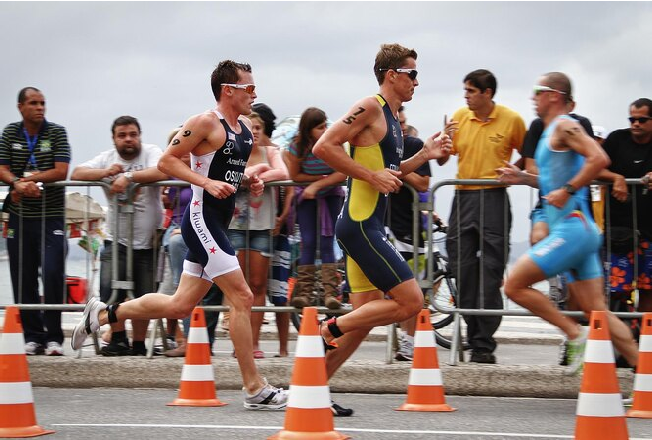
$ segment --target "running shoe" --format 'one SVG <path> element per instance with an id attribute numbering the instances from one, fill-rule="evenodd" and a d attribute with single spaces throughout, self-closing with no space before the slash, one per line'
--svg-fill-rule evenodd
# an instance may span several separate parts
<path id="1" fill-rule="evenodd" d="M 288 396 L 288 392 L 281 388 L 277 388 L 269 385 L 266 378 L 263 378 L 264 384 L 263 388 L 254 395 L 249 395 L 243 387 L 244 399 L 244 408 L 252 410 L 281 410 L 286 408 Z"/>
<path id="2" fill-rule="evenodd" d="M 623 406 L 626 407 L 631 407 L 633 404 L 633 397 L 634 393 L 633 390 L 631 395 L 627 398 L 622 399 Z"/>
<path id="3" fill-rule="evenodd" d="M 582 371 L 584 362 L 584 355 L 588 334 L 588 330 L 585 326 L 580 326 L 580 334 L 577 338 L 568 341 L 567 350 L 568 367 L 565 372 L 566 375 L 575 375 Z"/>
<path id="4" fill-rule="evenodd" d="M 92 296 L 88 301 L 85 307 L 81 320 L 75 327 L 72 334 L 71 343 L 73 350 L 77 350 L 81 349 L 84 342 L 87 337 L 98 330 L 100 326 L 98 316 L 100 311 L 105 309 L 106 305 L 97 298 Z"/>
<path id="5" fill-rule="evenodd" d="M 117 356 L 127 356 L 134 355 L 127 339 L 122 341 L 113 341 L 111 342 L 100 350 L 101 355 L 110 357 Z"/>
<path id="6" fill-rule="evenodd" d="M 331 401 L 331 410 L 333 414 L 334 417 L 347 417 L 352 416 L 354 412 L 353 409 L 345 408 L 344 408 L 337 404 L 332 400 Z"/>
<path id="7" fill-rule="evenodd" d="M 568 353 L 567 355 L 568 347 L 568 341 L 566 337 L 564 337 L 564 339 L 560 345 L 559 360 L 558 364 L 561 366 L 568 366 Z"/>
<path id="8" fill-rule="evenodd" d="M 25 343 L 24 347 L 26 355 L 31 356 L 36 355 L 40 355 L 44 353 L 44 347 L 42 344 L 32 341 Z"/>
<path id="9" fill-rule="evenodd" d="M 48 341 L 45 351 L 45 355 L 50 356 L 62 356 L 64 353 L 63 348 L 60 343 L 54 341 L 50 341 L 49 343 Z"/>
<path id="10" fill-rule="evenodd" d="M 396 353 L 395 360 L 400 361 L 413 361 L 413 354 L 414 348 L 413 343 L 408 340 L 405 336 L 402 336 L 399 341 L 399 348 Z"/>

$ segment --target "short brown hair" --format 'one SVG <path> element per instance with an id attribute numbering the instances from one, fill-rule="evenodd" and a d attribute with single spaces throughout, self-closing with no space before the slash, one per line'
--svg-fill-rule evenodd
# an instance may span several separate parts
<path id="1" fill-rule="evenodd" d="M 374 66 L 374 73 L 380 86 L 384 81 L 387 70 L 401 68 L 405 61 L 409 58 L 417 59 L 417 54 L 415 50 L 406 48 L 396 43 L 394 44 L 383 44 L 376 56 Z"/>
<path id="2" fill-rule="evenodd" d="M 211 87 L 216 101 L 220 101 L 222 87 L 221 84 L 235 84 L 239 79 L 239 70 L 242 71 L 251 73 L 252 69 L 250 65 L 245 63 L 240 63 L 230 60 L 225 60 L 220 62 L 211 75 Z"/>

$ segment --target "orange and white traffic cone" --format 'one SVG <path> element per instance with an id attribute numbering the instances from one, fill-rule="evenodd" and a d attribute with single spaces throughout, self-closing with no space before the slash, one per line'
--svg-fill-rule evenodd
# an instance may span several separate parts
<path id="1" fill-rule="evenodd" d="M 589 334 L 584 356 L 583 378 L 578 398 L 575 436 L 575 440 L 593 440 L 598 439 L 621 440 L 629 439 L 628 432 L 619 385 L 616 373 L 615 361 L 606 312 L 602 311 L 592 311 L 591 316 Z"/>
<path id="2" fill-rule="evenodd" d="M 643 317 L 643 323 L 639 343 L 639 355 L 637 368 L 634 383 L 634 395 L 631 409 L 627 411 L 627 417 L 644 418 L 652 418 L 652 313 L 645 313 Z"/>
<path id="3" fill-rule="evenodd" d="M 445 399 L 442 376 L 439 367 L 435 340 L 433 331 L 430 322 L 430 314 L 428 309 L 424 309 L 418 314 L 414 342 L 413 366 L 410 372 L 407 397 L 407 401 L 396 410 L 403 411 L 438 412 L 447 412 L 456 410 L 445 403 Z"/>
<path id="4" fill-rule="evenodd" d="M 6 307 L 4 330 L 0 340 L 0 438 L 19 438 L 34 437 L 55 432 L 51 430 L 46 430 L 36 424 L 35 410 L 31 384 L 25 350 L 25 344 L 19 310 L 15 307 Z"/>
<path id="5" fill-rule="evenodd" d="M 302 323 L 296 346 L 294 367 L 289 390 L 289 395 L 283 430 L 267 439 L 273 440 L 314 440 L 341 440 L 351 438 L 334 430 L 333 415 L 331 411 L 330 391 L 327 382 L 324 347 L 317 319 L 317 311 L 315 307 L 304 307 Z"/>
<path id="6" fill-rule="evenodd" d="M 227 404 L 217 399 L 213 368 L 210 355 L 210 348 L 204 312 L 202 308 L 196 307 L 193 311 L 191 317 L 191 324 L 186 342 L 186 350 L 185 361 L 182 371 L 180 387 L 178 397 L 172 402 L 166 405 L 171 406 L 219 407 Z"/>

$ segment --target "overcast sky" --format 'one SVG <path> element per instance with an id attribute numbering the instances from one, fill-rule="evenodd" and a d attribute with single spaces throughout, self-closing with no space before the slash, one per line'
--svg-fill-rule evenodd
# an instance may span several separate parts
<path id="1" fill-rule="evenodd" d="M 534 117 L 530 91 L 538 76 L 549 71 L 563 71 L 572 78 L 578 112 L 610 130 L 627 127 L 628 104 L 638 97 L 651 97 L 652 4 L 648 2 L 394 2 L 79 2 L 0 2 L 2 54 L 0 89 L 0 125 L 21 119 L 16 108 L 17 91 L 25 85 L 37 86 L 46 94 L 48 119 L 67 127 L 73 154 L 72 167 L 111 147 L 110 126 L 115 117 L 126 114 L 139 118 L 143 129 L 143 141 L 165 147 L 166 134 L 192 114 L 214 107 L 209 81 L 211 71 L 220 60 L 228 58 L 252 64 L 259 101 L 271 106 L 279 118 L 300 113 L 308 106 L 322 107 L 332 120 L 342 116 L 358 98 L 375 93 L 378 87 L 371 69 L 379 44 L 397 42 L 417 50 L 420 83 L 412 102 L 407 103 L 408 120 L 425 136 L 441 128 L 443 117 L 464 105 L 462 79 L 469 71 L 486 67 L 498 77 L 496 101 L 520 112 L 528 125 Z M 526 221 L 524 210 L 527 197 L 514 197 L 516 221 Z M 435 178 L 453 178 L 456 168 L 454 160 L 437 171 Z M 522 241 L 528 228 L 523 228 L 514 239 Z M 445 214 L 447 207 L 437 206 Z"/>

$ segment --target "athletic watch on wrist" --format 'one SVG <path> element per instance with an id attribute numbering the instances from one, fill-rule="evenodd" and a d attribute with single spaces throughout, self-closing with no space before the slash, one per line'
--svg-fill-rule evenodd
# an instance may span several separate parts
<path id="1" fill-rule="evenodd" d="M 14 176 L 11 180 L 9 184 L 10 188 L 14 188 L 15 183 L 21 180 L 20 179 L 20 178 L 16 176 Z"/>
<path id="2" fill-rule="evenodd" d="M 123 176 L 128 180 L 131 182 L 133 182 L 133 173 L 130 171 L 126 171 L 128 172 L 123 173 Z"/>
<path id="3" fill-rule="evenodd" d="M 577 189 L 572 186 L 571 184 L 567 183 L 562 186 L 561 189 L 564 189 L 569 195 L 573 195 L 576 193 Z"/>

